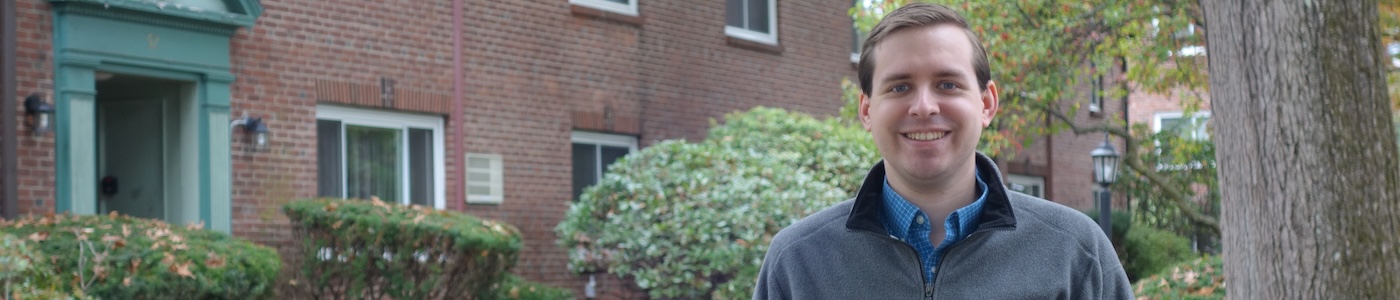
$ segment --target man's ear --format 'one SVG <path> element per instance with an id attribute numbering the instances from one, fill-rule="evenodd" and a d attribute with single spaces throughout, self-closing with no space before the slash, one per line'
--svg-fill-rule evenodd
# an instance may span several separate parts
<path id="1" fill-rule="evenodd" d="M 981 95 L 983 107 L 982 113 L 983 117 L 982 124 L 984 128 L 988 127 L 995 116 L 999 109 L 999 91 L 994 81 L 989 81 L 986 89 Z"/>
<path id="2" fill-rule="evenodd" d="M 857 114 L 863 126 L 867 131 L 871 131 L 871 126 L 869 113 L 870 103 L 871 98 L 864 93 L 860 93 L 859 96 L 858 110 Z"/>

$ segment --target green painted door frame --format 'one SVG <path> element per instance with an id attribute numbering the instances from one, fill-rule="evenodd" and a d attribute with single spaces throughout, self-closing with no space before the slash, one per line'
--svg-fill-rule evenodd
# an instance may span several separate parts
<path id="1" fill-rule="evenodd" d="M 178 199 L 198 202 L 200 218 L 210 229 L 227 233 L 231 231 L 230 86 L 234 79 L 230 67 L 229 40 L 237 28 L 250 26 L 262 9 L 255 0 L 223 0 L 229 7 L 228 12 L 206 12 L 175 7 L 157 7 L 152 2 L 133 0 L 50 0 L 54 9 L 55 101 L 57 108 L 55 119 L 56 211 L 80 214 L 96 214 L 99 176 L 97 170 L 96 73 L 103 72 L 178 80 L 193 83 L 198 131 L 198 199 Z"/>

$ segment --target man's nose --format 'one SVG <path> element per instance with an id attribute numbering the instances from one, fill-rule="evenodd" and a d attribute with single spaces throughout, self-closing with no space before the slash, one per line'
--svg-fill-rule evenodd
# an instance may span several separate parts
<path id="1" fill-rule="evenodd" d="M 939 113 L 937 98 L 932 91 L 926 90 L 919 90 L 913 103 L 909 109 L 910 115 L 918 117 L 925 117 L 935 115 Z"/>

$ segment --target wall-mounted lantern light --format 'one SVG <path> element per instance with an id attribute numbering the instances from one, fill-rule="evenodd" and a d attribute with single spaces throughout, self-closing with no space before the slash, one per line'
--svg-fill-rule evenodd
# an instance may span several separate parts
<path id="1" fill-rule="evenodd" d="M 24 105 L 26 109 L 26 115 L 31 131 L 34 136 L 41 136 L 52 130 L 51 119 L 54 112 L 54 107 L 50 104 L 44 101 L 42 96 L 36 93 L 29 96 L 25 99 Z"/>
<path id="2" fill-rule="evenodd" d="M 262 151 L 266 149 L 268 144 L 267 140 L 268 128 L 261 118 L 244 117 L 243 119 L 235 120 L 231 123 L 231 128 L 233 127 L 242 126 L 244 133 L 252 136 L 254 143 L 254 149 L 257 151 Z"/>

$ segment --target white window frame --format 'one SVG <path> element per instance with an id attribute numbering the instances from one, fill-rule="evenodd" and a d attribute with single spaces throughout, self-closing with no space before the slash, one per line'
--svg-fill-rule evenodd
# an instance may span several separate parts
<path id="1" fill-rule="evenodd" d="M 503 156 L 496 154 L 472 153 L 467 153 L 464 158 L 467 163 L 467 176 L 464 176 L 463 192 L 467 197 L 467 203 L 472 204 L 499 204 L 503 202 L 504 197 L 503 192 L 504 188 L 503 181 Z M 472 195 L 470 192 L 470 187 L 483 184 L 479 182 L 471 182 L 469 173 L 482 171 L 489 173 L 490 177 L 489 181 L 484 184 L 490 189 L 489 195 Z M 470 166 L 470 160 L 475 159 L 485 159 L 489 161 L 490 165 L 486 170 L 474 169 Z"/>
<path id="2" fill-rule="evenodd" d="M 637 152 L 638 139 L 634 136 L 580 131 L 573 131 L 571 135 L 571 143 L 591 144 L 601 146 L 627 147 L 630 155 Z M 595 151 L 594 162 L 599 164 L 595 169 L 595 177 L 598 181 L 602 180 L 605 166 L 601 164 L 602 159 L 601 156 L 602 151 Z"/>
<path id="3" fill-rule="evenodd" d="M 1211 117 L 1211 113 L 1208 111 L 1199 111 L 1188 116 L 1183 112 L 1163 112 L 1155 113 L 1153 117 L 1152 129 L 1154 133 L 1160 132 L 1162 129 L 1162 119 L 1198 120 L 1202 117 Z M 1192 136 L 1191 139 L 1205 140 L 1210 138 L 1208 132 L 1206 137 L 1200 137 Z"/>
<path id="4" fill-rule="evenodd" d="M 621 14 L 631 16 L 639 16 L 638 5 L 638 0 L 628 0 L 628 4 L 621 4 L 614 2 L 602 0 L 569 0 L 569 4 L 588 7 L 596 9 Z"/>
<path id="5" fill-rule="evenodd" d="M 316 104 L 316 120 L 333 120 L 342 122 L 342 126 L 347 125 L 367 126 L 383 128 L 406 129 L 411 127 L 433 129 L 433 142 L 434 190 L 433 204 L 436 209 L 445 209 L 445 188 L 444 131 L 444 121 L 441 116 L 409 113 L 397 111 L 376 110 L 332 105 Z M 410 185 L 408 176 L 400 176 L 402 189 L 401 203 L 410 203 Z M 341 130 L 341 174 L 342 181 L 347 171 L 345 159 L 344 130 Z M 401 162 L 405 167 L 409 165 L 409 155 L 402 155 Z M 401 143 L 402 149 L 408 149 L 408 138 L 405 137 Z M 348 195 L 347 187 L 343 182 L 341 195 Z"/>
<path id="6" fill-rule="evenodd" d="M 1011 184 L 1016 184 L 1028 186 L 1038 186 L 1041 195 L 1031 195 L 1042 198 L 1046 198 L 1045 178 L 1041 176 L 1022 175 L 1012 174 L 1007 174 L 1006 177 L 1007 188 L 1011 190 Z"/>
<path id="7" fill-rule="evenodd" d="M 744 28 L 729 26 L 726 22 L 725 29 L 725 34 L 728 36 L 770 45 L 778 45 L 778 21 L 777 23 L 778 13 L 776 4 L 778 0 L 767 0 L 769 8 L 768 22 L 771 33 L 765 33 L 751 30 Z M 745 12 L 745 18 L 749 17 Z M 726 10 L 729 9 L 726 4 Z"/>
<path id="8" fill-rule="evenodd" d="M 1162 129 L 1162 119 L 1169 119 L 1193 120 L 1198 120 L 1202 117 L 1211 117 L 1210 111 L 1200 111 L 1194 113 L 1189 116 L 1183 112 L 1165 112 L 1155 113 L 1153 117 L 1152 127 L 1153 133 L 1159 133 Z M 1195 161 L 1184 164 L 1166 164 L 1160 163 L 1155 167 L 1159 171 L 1174 171 L 1199 169 L 1204 167 L 1203 162 Z M 1195 136 L 1189 137 L 1190 139 L 1205 140 L 1211 139 L 1208 132 L 1206 137 L 1199 137 Z M 1160 152 L 1160 143 L 1154 140 L 1154 146 L 1159 147 L 1155 150 Z"/>

